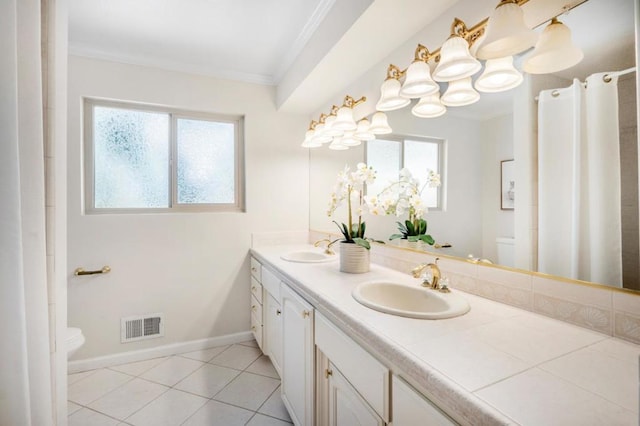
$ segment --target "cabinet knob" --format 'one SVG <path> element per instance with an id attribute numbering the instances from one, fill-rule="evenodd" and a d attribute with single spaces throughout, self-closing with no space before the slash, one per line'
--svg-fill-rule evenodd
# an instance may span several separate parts
<path id="1" fill-rule="evenodd" d="M 308 310 L 304 310 L 302 313 L 303 318 L 308 318 L 310 316 L 310 312 Z"/>
<path id="2" fill-rule="evenodd" d="M 256 287 L 254 286 L 252 286 L 251 289 L 252 292 L 255 292 L 256 291 Z"/>
<path id="3" fill-rule="evenodd" d="M 276 310 L 276 315 L 278 315 L 278 316 L 282 314 L 281 310 L 279 309 Z"/>
<path id="4" fill-rule="evenodd" d="M 254 326 L 251 327 L 252 331 L 256 332 L 254 331 L 256 331 L 256 327 Z"/>
<path id="5" fill-rule="evenodd" d="M 256 310 L 256 305 L 252 305 L 251 309 L 255 312 Z"/>
<path id="6" fill-rule="evenodd" d="M 325 372 L 325 378 L 329 378 L 333 374 L 332 370 L 328 369 L 326 369 Z"/>
<path id="7" fill-rule="evenodd" d="M 257 269 L 255 267 L 251 267 L 251 271 L 256 272 L 257 272 Z"/>

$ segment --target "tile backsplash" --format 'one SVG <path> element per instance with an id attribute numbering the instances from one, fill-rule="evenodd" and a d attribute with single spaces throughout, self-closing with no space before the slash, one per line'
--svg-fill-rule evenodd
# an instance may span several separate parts
<path id="1" fill-rule="evenodd" d="M 441 258 L 438 263 L 443 274 L 449 277 L 451 287 L 489 299 L 517 307 L 629 341 L 640 344 L 640 294 L 629 293 L 601 286 L 577 283 L 533 273 L 448 258 Z M 399 247 L 374 245 L 371 250 L 371 262 L 402 272 L 408 272 L 420 263 L 433 262 L 436 256 Z M 326 233 L 309 231 L 309 243 L 326 237 Z"/>

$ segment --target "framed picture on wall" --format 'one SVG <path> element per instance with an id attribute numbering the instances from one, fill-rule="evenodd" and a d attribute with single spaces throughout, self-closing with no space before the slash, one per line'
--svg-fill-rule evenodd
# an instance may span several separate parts
<path id="1" fill-rule="evenodd" d="M 513 159 L 510 160 L 504 160 L 500 162 L 501 168 L 501 188 L 500 192 L 501 196 L 501 210 L 514 210 L 515 190 L 514 163 Z"/>

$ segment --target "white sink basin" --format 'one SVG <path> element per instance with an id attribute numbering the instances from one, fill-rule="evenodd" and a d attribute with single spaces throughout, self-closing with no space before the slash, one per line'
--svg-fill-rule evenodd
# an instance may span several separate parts
<path id="1" fill-rule="evenodd" d="M 387 281 L 377 281 L 375 282 L 366 282 L 359 285 L 353 290 L 352 295 L 356 301 L 372 309 L 389 314 L 407 317 L 425 319 L 444 319 L 459 316 L 468 312 L 470 307 L 466 299 L 454 293 L 440 293 L 434 290 Z"/>
<path id="2" fill-rule="evenodd" d="M 329 262 L 337 259 L 337 255 L 327 255 L 326 253 L 308 250 L 303 250 L 299 251 L 295 251 L 284 254 L 280 257 L 284 260 L 292 262 L 305 263 L 316 263 Z"/>

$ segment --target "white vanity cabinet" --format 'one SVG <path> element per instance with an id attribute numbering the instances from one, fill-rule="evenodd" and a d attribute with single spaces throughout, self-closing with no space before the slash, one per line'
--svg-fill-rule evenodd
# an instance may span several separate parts
<path id="1" fill-rule="evenodd" d="M 295 424 L 300 426 L 313 425 L 314 409 L 314 307 L 283 283 L 280 288 L 281 294 L 282 328 L 282 382 L 281 389 L 283 402 Z"/>
<path id="2" fill-rule="evenodd" d="M 251 330 L 261 350 L 263 349 L 263 298 L 263 289 L 261 284 L 262 266 L 258 260 L 252 257 L 250 261 L 251 265 L 250 290 L 251 294 L 250 298 L 251 320 Z"/>
<path id="3" fill-rule="evenodd" d="M 417 424 L 421 424 L 437 426 L 451 426 L 457 424 L 439 409 L 430 401 L 411 387 L 396 375 L 393 375 L 392 381 L 393 403 L 392 401 L 393 421 L 393 426 L 413 426 Z"/>
<path id="4" fill-rule="evenodd" d="M 315 341 L 317 349 L 321 352 L 319 363 L 324 365 L 316 369 L 318 385 L 318 423 L 326 423 L 337 426 L 364 425 L 383 425 L 390 421 L 389 404 L 390 370 L 382 364 L 321 314 L 317 313 L 315 321 Z"/>
<path id="5" fill-rule="evenodd" d="M 279 278 L 269 270 L 263 266 L 262 273 L 263 299 L 263 328 L 264 352 L 270 359 L 278 374 L 282 377 L 282 314 L 280 288 L 281 282 Z"/>

